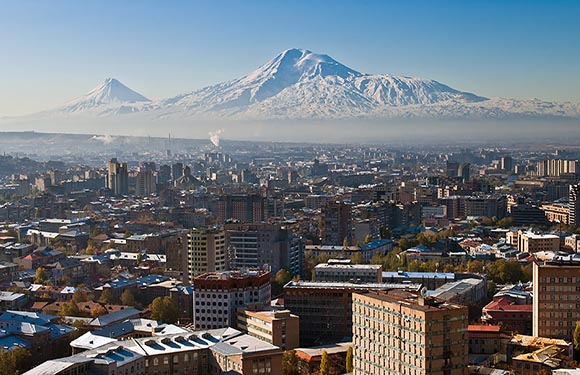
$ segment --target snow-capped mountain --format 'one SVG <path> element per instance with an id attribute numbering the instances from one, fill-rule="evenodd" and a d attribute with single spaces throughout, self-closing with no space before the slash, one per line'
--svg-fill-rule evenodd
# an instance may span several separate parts
<path id="1" fill-rule="evenodd" d="M 79 98 L 73 100 L 61 107 L 56 109 L 56 111 L 68 113 L 80 113 L 88 111 L 99 114 L 108 113 L 120 113 L 124 107 L 127 112 L 134 112 L 137 108 L 136 104 L 150 102 L 150 100 L 142 95 L 129 88 L 115 78 L 107 78 L 104 82 L 90 91 L 85 95 Z"/>
<path id="2" fill-rule="evenodd" d="M 361 73 L 338 62 L 329 56 L 301 49 L 288 49 L 251 73 L 240 78 L 210 86 L 170 98 L 152 101 L 130 89 L 118 81 L 110 78 L 86 95 L 50 112 L 52 114 L 102 116 L 126 115 L 139 112 L 140 119 L 328 119 L 366 118 L 371 119 L 397 118 L 464 119 L 560 118 L 580 118 L 580 103 L 555 103 L 538 100 L 490 99 L 466 92 L 459 91 L 439 82 L 427 79 L 386 75 L 374 75 Z"/>
<path id="3" fill-rule="evenodd" d="M 431 104 L 451 100 L 466 102 L 479 102 L 487 99 L 473 94 L 458 91 L 433 80 L 385 75 L 371 75 L 358 72 L 340 63 L 328 56 L 301 49 L 289 49 L 249 74 L 241 78 L 161 101 L 155 109 L 163 109 L 165 115 L 169 114 L 190 116 L 202 114 L 208 115 L 215 114 L 238 117 L 281 118 L 342 117 L 365 115 L 380 107 L 405 106 L 415 104 Z"/>

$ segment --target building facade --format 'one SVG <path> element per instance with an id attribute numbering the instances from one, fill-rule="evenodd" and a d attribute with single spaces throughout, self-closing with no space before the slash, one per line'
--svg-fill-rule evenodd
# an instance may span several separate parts
<path id="1" fill-rule="evenodd" d="M 571 341 L 576 323 L 580 318 L 580 280 L 580 257 L 575 254 L 564 257 L 555 257 L 550 260 L 542 260 L 537 257 L 533 265 L 533 336 L 557 338 Z"/>
<path id="2" fill-rule="evenodd" d="M 199 229 L 194 229 L 187 234 L 187 239 L 186 243 L 187 249 L 186 253 L 187 271 L 184 278 L 187 283 L 192 283 L 194 278 L 199 275 L 204 273 L 225 271 L 227 264 L 227 258 L 225 232 L 221 229 L 217 228 L 203 228 Z"/>
<path id="3" fill-rule="evenodd" d="M 292 281 L 284 287 L 284 298 L 285 308 L 300 317 L 300 346 L 307 346 L 335 342 L 352 335 L 352 294 L 356 292 L 363 292 L 369 290 L 380 290 L 403 289 L 419 291 L 421 284 L 396 284 L 374 283 L 326 282 Z"/>
<path id="4" fill-rule="evenodd" d="M 468 311 L 467 307 L 446 302 L 412 293 L 400 291 L 372 292 L 353 295 L 353 337 L 354 355 L 353 359 L 354 375 L 378 375 L 401 374 L 416 375 L 420 374 L 445 375 L 462 375 L 468 373 L 468 340 L 467 336 L 468 318 Z"/>
<path id="5" fill-rule="evenodd" d="M 246 333 L 261 340 L 272 344 L 286 350 L 290 350 L 299 346 L 299 317 L 295 315 L 291 314 L 289 310 L 268 310 L 247 308 L 249 309 L 239 308 L 237 314 L 237 328 Z"/>
<path id="6" fill-rule="evenodd" d="M 270 273 L 262 271 L 224 271 L 226 272 L 207 273 L 194 278 L 193 315 L 193 323 L 196 329 L 209 329 L 227 327 L 235 327 L 237 323 L 237 308 L 251 306 L 269 306 L 271 297 Z"/>
<path id="7" fill-rule="evenodd" d="M 127 163 L 120 163 L 116 158 L 112 158 L 107 164 L 107 172 L 106 187 L 115 195 L 125 195 L 129 193 L 128 184 L 128 170 Z"/>

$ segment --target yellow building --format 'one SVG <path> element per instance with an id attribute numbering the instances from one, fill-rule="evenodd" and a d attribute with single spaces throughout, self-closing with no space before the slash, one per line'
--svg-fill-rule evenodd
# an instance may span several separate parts
<path id="1" fill-rule="evenodd" d="M 353 294 L 353 315 L 354 375 L 417 375 L 421 374 L 440 375 L 467 375 L 468 340 L 467 336 L 468 318 L 468 311 L 467 307 L 404 291 L 390 291 L 386 292 L 372 291 L 373 292 Z"/>
<path id="2" fill-rule="evenodd" d="M 226 270 L 226 264 L 227 260 L 225 235 L 225 231 L 215 228 L 205 228 L 201 229 L 193 229 L 187 236 L 187 274 L 184 281 L 192 285 L 194 277 L 209 272 L 218 272 Z"/>

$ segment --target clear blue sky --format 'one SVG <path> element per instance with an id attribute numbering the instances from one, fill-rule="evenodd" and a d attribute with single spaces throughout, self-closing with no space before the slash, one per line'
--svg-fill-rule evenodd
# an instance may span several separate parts
<path id="1" fill-rule="evenodd" d="M 24 114 L 54 107 L 83 94 L 109 76 L 116 77 L 133 89 L 153 99 L 171 96 L 244 75 L 288 48 L 297 47 L 327 54 L 358 71 L 369 73 L 385 73 L 432 78 L 456 88 L 491 97 L 495 96 L 580 102 L 580 1 L 535 0 L 435 1 L 331 1 L 300 0 L 286 1 L 121 1 L 52 0 L 48 1 L 0 0 L 0 116 Z"/>

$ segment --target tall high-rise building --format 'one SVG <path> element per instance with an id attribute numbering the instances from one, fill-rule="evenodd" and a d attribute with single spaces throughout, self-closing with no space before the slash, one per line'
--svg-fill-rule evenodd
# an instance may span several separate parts
<path id="1" fill-rule="evenodd" d="M 510 172 L 513 170 L 513 161 L 511 156 L 503 156 L 501 159 L 501 164 L 500 166 L 503 171 Z"/>
<path id="2" fill-rule="evenodd" d="M 580 263 L 574 255 L 564 257 L 560 256 L 553 259 L 541 259 L 537 255 L 533 265 L 533 336 L 550 337 L 572 341 L 574 329 L 577 321 L 580 321 L 580 306 L 578 302 L 580 298 Z"/>
<path id="3" fill-rule="evenodd" d="M 136 179 L 136 196 L 146 196 L 156 192 L 155 166 L 155 163 L 149 162 L 145 162 L 147 163 L 142 163 L 137 174 Z"/>
<path id="4" fill-rule="evenodd" d="M 221 196 L 218 201 L 217 210 L 217 219 L 220 224 L 230 219 L 234 219 L 244 223 L 259 223 L 265 221 L 265 204 L 264 199 L 262 196 L 255 194 L 243 194 L 239 195 L 231 195 Z"/>
<path id="5" fill-rule="evenodd" d="M 302 247 L 299 242 L 294 241 L 290 232 L 278 224 L 258 223 L 234 223 L 223 226 L 226 233 L 226 244 L 228 252 L 229 269 L 256 268 L 261 268 L 265 265 L 268 265 L 273 273 L 277 272 L 280 268 L 285 268 L 296 274 L 300 274 L 300 259 Z"/>
<path id="6" fill-rule="evenodd" d="M 161 165 L 159 169 L 158 176 L 158 183 L 160 184 L 164 184 L 170 180 L 171 180 L 171 167 L 168 165 Z"/>
<path id="7" fill-rule="evenodd" d="M 569 197 L 568 201 L 569 209 L 569 213 L 568 224 L 578 226 L 580 223 L 580 184 L 574 184 L 569 186 Z"/>
<path id="8" fill-rule="evenodd" d="M 543 160 L 536 161 L 535 175 L 539 177 L 557 177 L 567 175 L 574 175 L 580 173 L 578 162 L 578 160 L 550 159 Z"/>
<path id="9" fill-rule="evenodd" d="M 461 163 L 458 168 L 457 176 L 462 178 L 463 181 L 466 182 L 470 180 L 470 172 L 471 164 L 469 163 Z"/>
<path id="10" fill-rule="evenodd" d="M 183 163 L 179 162 L 175 163 L 171 166 L 171 172 L 172 180 L 174 181 L 178 179 L 182 176 L 183 176 Z"/>
<path id="11" fill-rule="evenodd" d="M 350 205 L 343 202 L 331 202 L 322 208 L 322 245 L 342 245 L 346 239 L 349 245 L 352 243 L 353 237 L 352 211 Z"/>
<path id="12" fill-rule="evenodd" d="M 227 265 L 225 237 L 225 232 L 219 228 L 202 228 L 198 229 L 194 229 L 187 234 L 187 252 L 186 250 L 187 273 L 184 278 L 186 283 L 192 284 L 194 277 L 204 273 L 225 271 Z"/>
<path id="13" fill-rule="evenodd" d="M 124 195 L 128 194 L 128 168 L 126 163 L 120 163 L 116 158 L 112 158 L 110 162 L 107 163 L 107 172 L 106 187 L 115 195 Z"/>
<path id="14" fill-rule="evenodd" d="M 354 354 L 353 359 L 354 375 L 398 375 L 402 374 L 417 375 L 421 374 L 442 375 L 463 375 L 468 373 L 468 340 L 467 336 L 468 318 L 468 311 L 467 307 L 405 291 L 395 290 L 387 292 L 375 291 L 353 294 L 353 338 Z"/>

